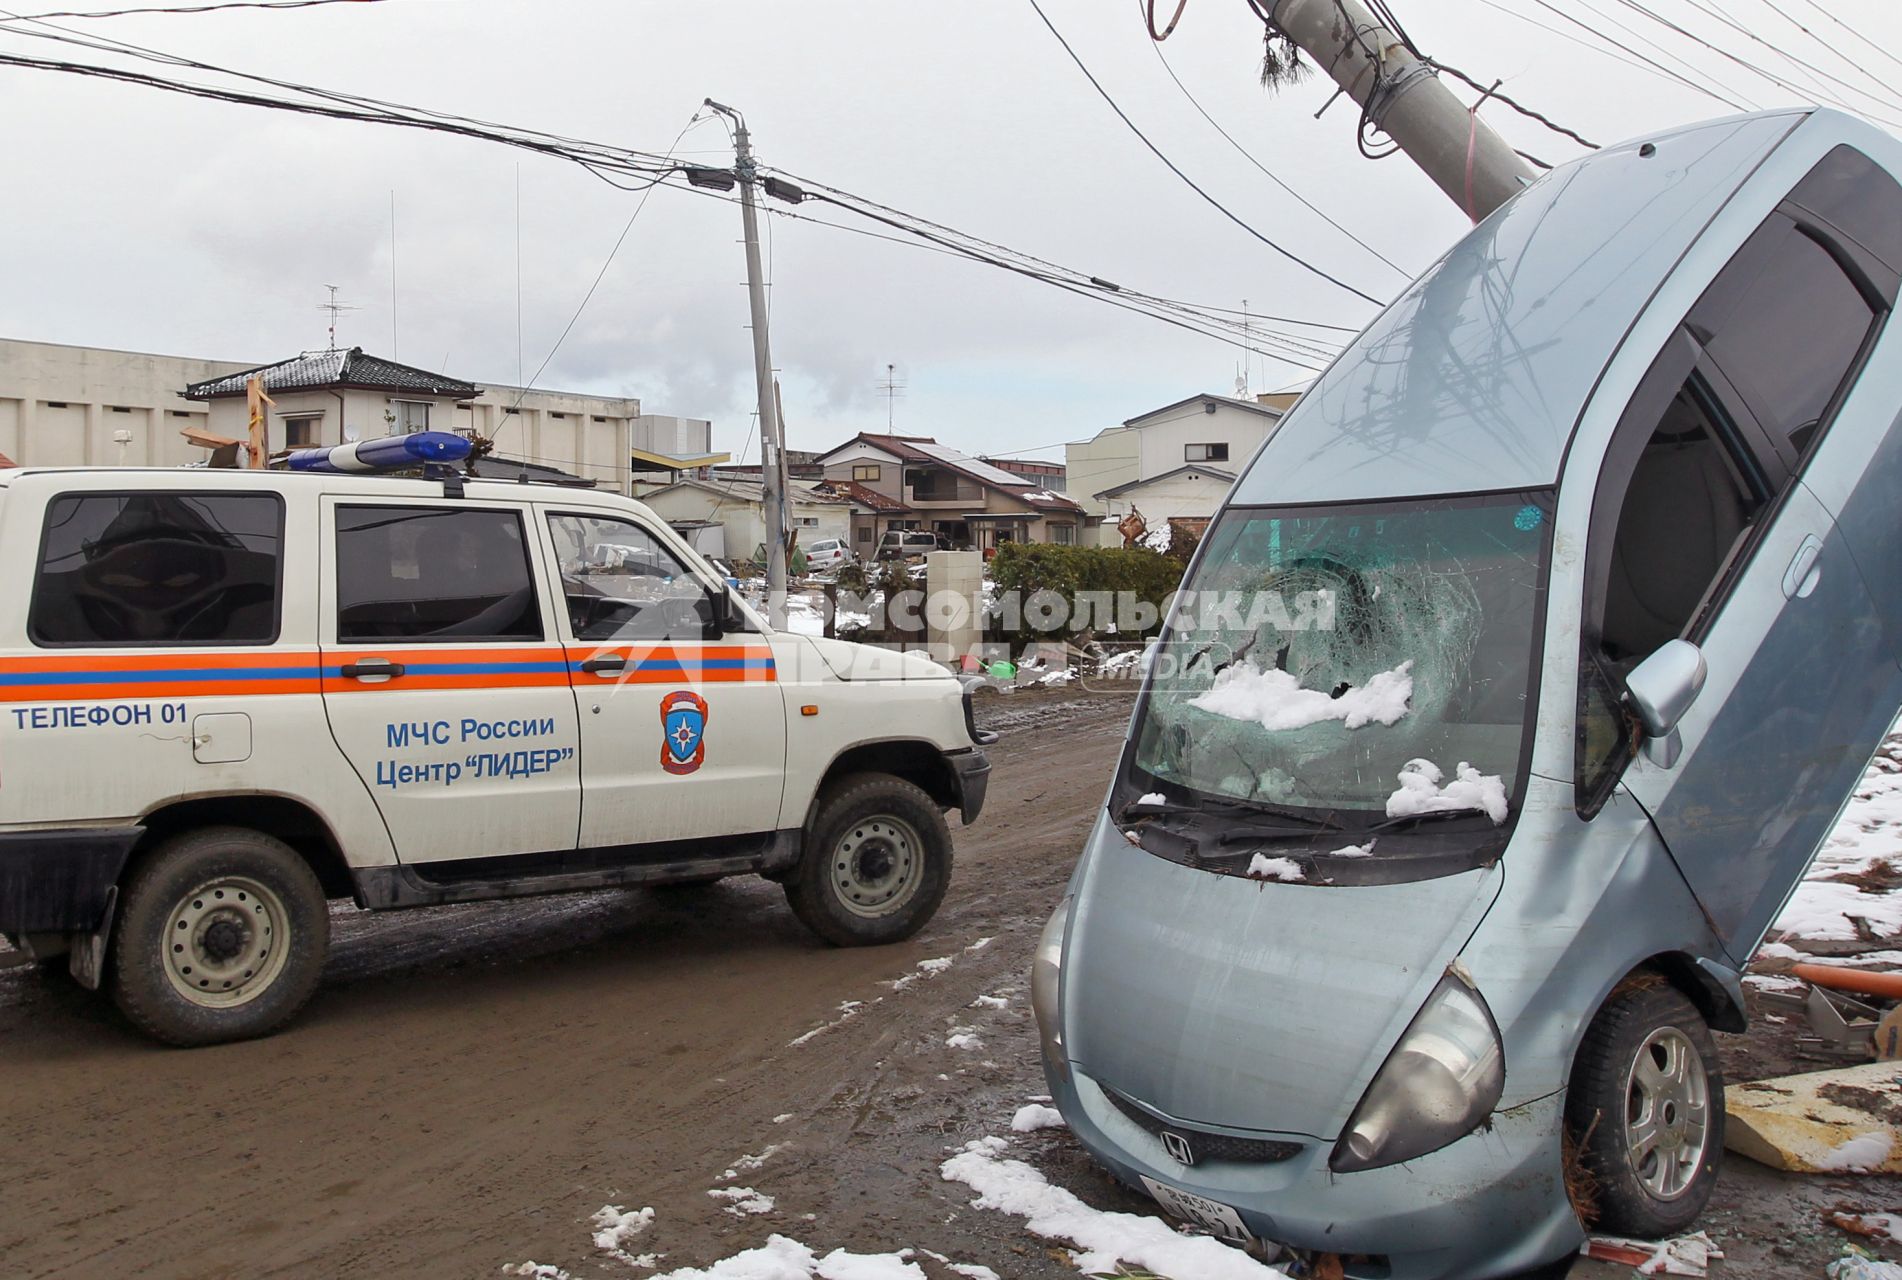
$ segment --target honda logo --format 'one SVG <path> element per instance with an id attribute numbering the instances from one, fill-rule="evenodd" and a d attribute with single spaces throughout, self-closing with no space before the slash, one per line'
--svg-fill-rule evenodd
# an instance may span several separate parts
<path id="1" fill-rule="evenodd" d="M 1179 1164 L 1186 1167 L 1194 1165 L 1195 1159 L 1193 1150 L 1188 1137 L 1174 1131 L 1165 1129 L 1159 1135 L 1168 1155 Z"/>

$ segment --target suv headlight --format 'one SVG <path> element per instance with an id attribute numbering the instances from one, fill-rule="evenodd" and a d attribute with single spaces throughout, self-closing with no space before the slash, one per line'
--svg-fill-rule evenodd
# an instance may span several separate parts
<path id="1" fill-rule="evenodd" d="M 1068 1066 L 1063 1050 L 1062 1037 L 1060 980 L 1064 940 L 1073 897 L 1067 896 L 1062 899 L 1041 933 L 1034 956 L 1031 977 L 1032 1006 L 1039 1028 L 1044 1058 L 1054 1072 L 1067 1076 Z"/>
<path id="2" fill-rule="evenodd" d="M 1465 973 L 1457 964 L 1441 981 L 1371 1083 L 1329 1160 L 1335 1172 L 1361 1171 L 1392 1165 L 1432 1152 L 1475 1130 L 1492 1112 L 1501 1098 L 1504 1080 L 1503 1047 L 1492 1015 Z"/>

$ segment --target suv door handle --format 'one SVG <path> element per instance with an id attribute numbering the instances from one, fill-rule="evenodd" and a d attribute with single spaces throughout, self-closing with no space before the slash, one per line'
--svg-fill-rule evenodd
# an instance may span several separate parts
<path id="1" fill-rule="evenodd" d="M 341 668 L 341 675 L 348 678 L 361 679 L 383 679 L 399 677 L 405 674 L 406 669 L 403 664 L 380 658 L 366 658 L 344 664 Z"/>
<path id="2" fill-rule="evenodd" d="M 584 660 L 580 665 L 580 670 L 585 673 L 606 675 L 622 672 L 626 666 L 626 658 L 618 655 L 604 655 Z"/>
<path id="3" fill-rule="evenodd" d="M 1787 599 L 1802 599 L 1811 595 L 1820 581 L 1820 569 L 1816 564 L 1822 545 L 1820 539 L 1813 534 L 1806 536 L 1789 565 L 1783 578 L 1782 589 Z"/>

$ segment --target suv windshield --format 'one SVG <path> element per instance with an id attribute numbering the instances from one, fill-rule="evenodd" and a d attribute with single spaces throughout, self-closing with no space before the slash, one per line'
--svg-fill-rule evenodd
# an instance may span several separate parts
<path id="1" fill-rule="evenodd" d="M 1487 828 L 1504 825 L 1519 787 L 1528 735 L 1534 643 L 1542 612 L 1551 500 L 1547 493 L 1514 493 L 1307 508 L 1234 508 L 1217 520 L 1155 655 L 1118 804 L 1140 811 L 1223 810 L 1224 818 L 1318 827 L 1317 853 L 1369 833 L 1428 828 L 1423 815 L 1465 815 Z"/>

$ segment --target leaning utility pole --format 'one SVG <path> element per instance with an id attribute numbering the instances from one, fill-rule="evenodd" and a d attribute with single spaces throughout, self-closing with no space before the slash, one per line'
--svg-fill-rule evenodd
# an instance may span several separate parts
<path id="1" fill-rule="evenodd" d="M 1534 170 L 1441 82 L 1435 68 L 1417 58 L 1404 40 L 1358 0 L 1282 0 L 1268 6 L 1273 28 L 1311 58 L 1474 222 L 1481 220 L 1537 176 Z"/>
<path id="2" fill-rule="evenodd" d="M 782 479 L 782 448 L 768 336 L 767 312 L 757 226 L 756 203 L 757 170 L 751 154 L 749 133 L 740 112 L 707 98 L 705 106 L 726 116 L 733 122 L 736 157 L 735 174 L 740 185 L 761 443 L 762 504 L 766 530 L 767 611 L 770 624 L 778 630 L 786 627 L 787 563 L 787 514 Z"/>

